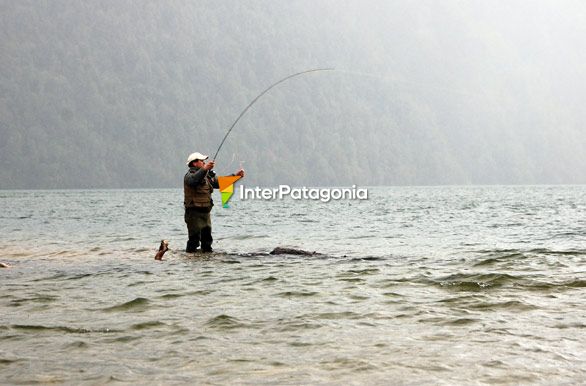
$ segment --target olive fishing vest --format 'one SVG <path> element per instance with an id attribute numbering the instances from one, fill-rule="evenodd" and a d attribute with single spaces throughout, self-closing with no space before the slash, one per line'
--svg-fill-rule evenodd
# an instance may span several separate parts
<path id="1" fill-rule="evenodd" d="M 206 174 L 199 185 L 196 187 L 187 186 L 186 179 L 184 179 L 184 204 L 185 208 L 211 208 L 213 204 L 212 203 L 212 194 L 213 188 Z"/>

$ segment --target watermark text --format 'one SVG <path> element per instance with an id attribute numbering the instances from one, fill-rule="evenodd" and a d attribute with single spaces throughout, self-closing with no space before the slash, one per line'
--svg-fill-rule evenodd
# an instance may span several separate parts
<path id="1" fill-rule="evenodd" d="M 288 185 L 280 185 L 275 188 L 265 188 L 257 187 L 253 188 L 241 186 L 239 192 L 239 196 L 240 200 L 281 200 L 288 197 L 294 200 L 312 200 L 324 202 L 328 202 L 334 200 L 368 200 L 368 189 L 364 188 L 358 188 L 355 184 L 348 188 L 324 188 L 292 187 Z"/>

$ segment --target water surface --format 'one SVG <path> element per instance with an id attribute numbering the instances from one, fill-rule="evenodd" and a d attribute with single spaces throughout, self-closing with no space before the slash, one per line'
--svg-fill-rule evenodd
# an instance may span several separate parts
<path id="1" fill-rule="evenodd" d="M 370 188 L 368 201 L 234 201 L 231 209 L 215 208 L 213 214 L 215 249 L 214 255 L 187 254 L 181 251 L 186 241 L 180 190 L 32 191 L 0 191 L 1 260 L 13 268 L 0 270 L 0 383 L 103 383 L 107 382 L 158 383 L 408 384 L 535 383 L 539 384 L 582 383 L 586 377 L 586 292 L 586 187 L 458 187 Z M 267 253 L 278 245 L 320 252 L 315 256 L 274 256 Z M 155 249 L 162 238 L 169 239 L 171 249 L 163 262 L 154 262 Z"/>

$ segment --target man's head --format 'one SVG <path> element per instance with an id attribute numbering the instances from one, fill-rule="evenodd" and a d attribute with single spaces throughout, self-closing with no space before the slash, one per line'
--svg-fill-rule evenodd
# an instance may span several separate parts
<path id="1" fill-rule="evenodd" d="M 187 166 L 191 167 L 195 166 L 196 167 L 202 167 L 204 163 L 203 161 L 207 159 L 209 157 L 198 152 L 194 152 L 189 155 L 187 161 Z"/>

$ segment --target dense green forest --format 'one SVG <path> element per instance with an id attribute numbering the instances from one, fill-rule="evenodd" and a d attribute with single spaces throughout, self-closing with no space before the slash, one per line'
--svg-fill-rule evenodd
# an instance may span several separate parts
<path id="1" fill-rule="evenodd" d="M 581 106 L 586 97 L 586 4 L 579 1 L 308 1 L 146 1 L 0 0 L 0 189 L 57 188 L 136 188 L 181 187 L 187 155 L 194 150 L 213 155 L 226 131 L 245 106 L 264 89 L 282 77 L 310 68 L 335 67 L 335 71 L 309 74 L 285 82 L 258 101 L 235 128 L 218 157 L 216 172 L 225 175 L 244 165 L 248 185 L 378 185 L 586 183 L 586 110 Z"/>

